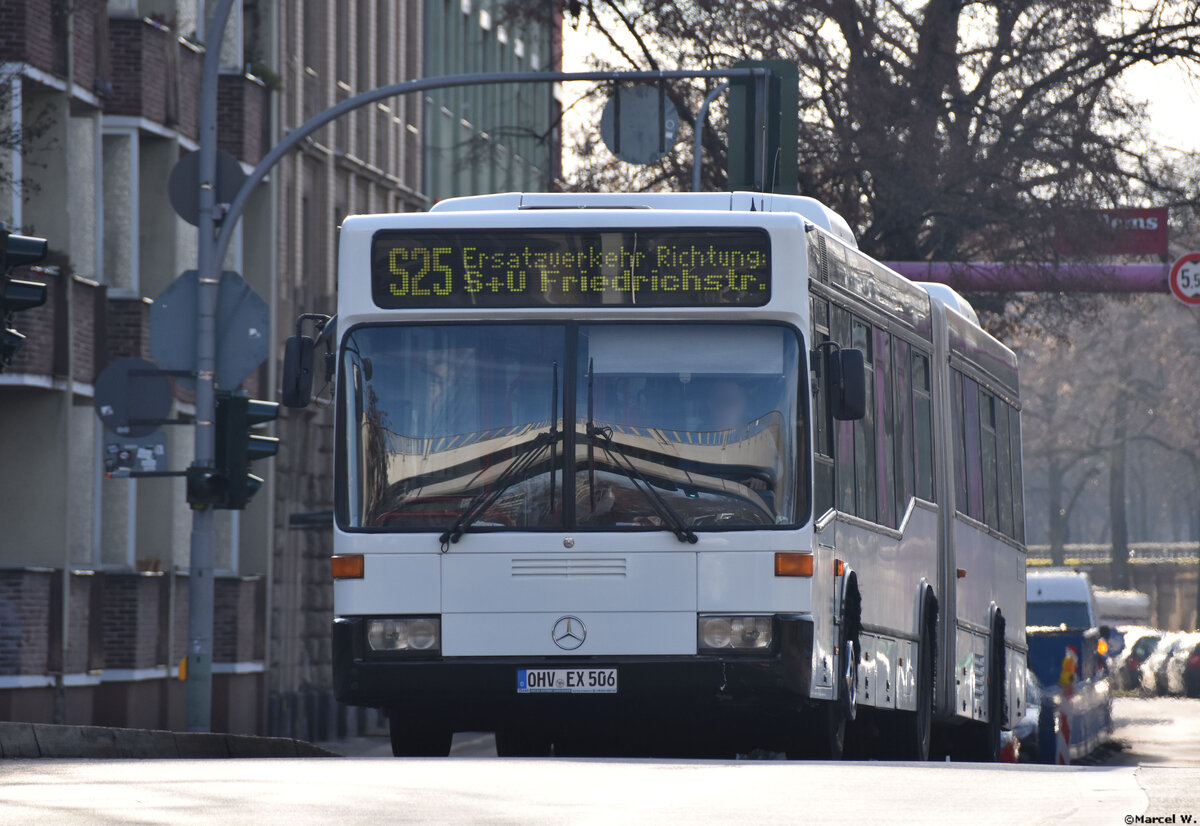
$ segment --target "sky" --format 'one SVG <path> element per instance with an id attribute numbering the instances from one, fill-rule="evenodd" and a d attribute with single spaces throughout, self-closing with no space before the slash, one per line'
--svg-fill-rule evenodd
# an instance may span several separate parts
<path id="1" fill-rule="evenodd" d="M 1200 151 L 1200 80 L 1188 78 L 1180 66 L 1173 64 L 1165 64 L 1157 67 L 1140 67 L 1132 71 L 1126 87 L 1138 97 L 1149 102 L 1151 115 L 1159 138 L 1170 147 L 1181 150 Z"/>
<path id="2" fill-rule="evenodd" d="M 1169 63 L 1158 66 L 1142 66 L 1130 72 L 1126 86 L 1135 96 L 1148 102 L 1155 138 L 1171 148 L 1190 151 L 1200 151 L 1200 80 L 1188 78 L 1178 65 Z M 574 31 L 569 24 L 564 27 L 564 71 L 584 71 L 588 69 L 585 63 L 587 56 L 597 50 L 607 51 L 607 43 L 597 35 L 588 33 L 583 25 Z M 567 102 L 575 100 L 568 87 L 566 97 Z"/>

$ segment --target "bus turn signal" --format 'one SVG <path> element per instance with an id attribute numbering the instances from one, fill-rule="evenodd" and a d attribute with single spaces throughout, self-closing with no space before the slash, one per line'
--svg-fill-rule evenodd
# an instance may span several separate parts
<path id="1" fill-rule="evenodd" d="M 347 555 L 335 555 L 331 557 L 331 570 L 333 579 L 343 579 L 364 578 L 364 556 L 360 554 L 349 554 Z"/>
<path id="2" fill-rule="evenodd" d="M 808 553 L 776 552 L 774 560 L 775 576 L 804 577 L 811 577 L 813 573 L 813 555 Z"/>

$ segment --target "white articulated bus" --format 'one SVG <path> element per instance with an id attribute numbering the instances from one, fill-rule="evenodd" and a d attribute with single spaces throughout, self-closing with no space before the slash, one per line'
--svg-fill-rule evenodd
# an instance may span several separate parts
<path id="1" fill-rule="evenodd" d="M 387 709 L 396 755 L 446 754 L 455 731 L 495 731 L 500 754 L 720 754 L 759 748 L 841 757 L 849 730 L 866 755 L 927 759 L 931 746 L 978 759 L 994 759 L 1001 734 L 1025 713 L 1025 594 L 1017 372 L 1014 354 L 982 330 L 969 307 L 948 290 L 913 284 L 860 253 L 846 221 L 811 198 L 759 194 L 557 194 L 484 195 L 441 202 L 428 214 L 349 216 L 341 226 L 337 317 L 318 320 L 336 390 L 333 660 L 336 694 L 345 703 Z M 309 403 L 314 339 L 290 339 L 284 374 L 284 402 Z"/>

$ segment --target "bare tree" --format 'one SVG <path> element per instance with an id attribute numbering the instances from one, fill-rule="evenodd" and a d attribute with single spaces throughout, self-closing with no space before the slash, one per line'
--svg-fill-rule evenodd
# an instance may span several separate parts
<path id="1" fill-rule="evenodd" d="M 982 3 L 963 0 L 804 0 L 788 3 L 759 0 L 583 0 L 567 4 L 568 20 L 592 28 L 609 42 L 616 68 L 645 69 L 727 67 L 742 58 L 782 58 L 799 66 L 801 101 L 798 153 L 801 191 L 827 202 L 856 226 L 862 247 L 877 258 L 894 260 L 1045 259 L 1052 215 L 1069 205 L 1108 205 L 1149 197 L 1174 205 L 1195 202 L 1194 171 L 1185 176 L 1186 158 L 1155 149 L 1145 138 L 1145 106 L 1122 90 L 1119 80 L 1134 66 L 1178 58 L 1200 67 L 1200 0 L 1154 3 L 1139 12 L 1112 0 L 991 0 Z M 686 189 L 692 165 L 684 148 L 645 170 L 616 165 L 589 134 L 579 144 L 585 160 L 575 184 Z M 706 177 L 709 186 L 723 188 L 725 128 L 705 131 Z M 678 85 L 670 92 L 681 113 L 694 111 L 700 89 Z"/>
<path id="2" fill-rule="evenodd" d="M 1196 539 L 1200 524 L 1196 518 L 1200 479 L 1200 423 L 1194 413 L 1200 406 L 1200 388 L 1193 379 L 1200 367 L 1200 344 L 1194 312 L 1165 295 L 1107 299 L 1099 313 L 1088 319 L 1065 320 L 1056 342 L 1032 338 L 1015 342 L 1022 359 L 1026 475 L 1032 543 L 1047 536 L 1055 564 L 1063 562 L 1062 547 L 1069 541 L 1112 542 L 1112 583 L 1119 588 L 1131 583 L 1130 549 L 1134 542 Z"/>
<path id="3" fill-rule="evenodd" d="M 1030 496 L 1025 511 L 1030 533 L 1044 518 L 1046 535 L 1052 565 L 1062 565 L 1065 557 L 1065 546 L 1071 537 L 1072 514 L 1088 486 L 1094 483 L 1100 473 L 1097 464 L 1099 434 L 1091 421 L 1081 427 L 1076 417 L 1078 387 L 1063 376 L 1054 377 L 1044 371 L 1038 381 L 1026 382 L 1022 392 L 1024 412 L 1022 419 L 1026 486 Z M 1035 363 L 1046 364 L 1045 351 L 1038 351 Z M 1039 514 L 1034 502 L 1044 502 L 1044 511 Z"/>
<path id="4" fill-rule="evenodd" d="M 0 189 L 9 189 L 18 185 L 26 201 L 38 191 L 36 180 L 27 174 L 16 178 L 9 159 L 22 156 L 24 166 L 44 166 L 27 155 L 27 148 L 41 141 L 54 125 L 54 118 L 49 108 L 41 106 L 19 112 L 14 110 L 17 98 L 9 92 L 14 84 L 23 82 L 16 70 L 6 69 L 0 71 Z M 9 227 L 15 231 L 22 227 Z"/>

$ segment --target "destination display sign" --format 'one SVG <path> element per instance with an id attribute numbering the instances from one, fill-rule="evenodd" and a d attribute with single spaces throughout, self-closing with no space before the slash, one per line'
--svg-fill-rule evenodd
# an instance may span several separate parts
<path id="1" fill-rule="evenodd" d="M 762 229 L 603 229 L 597 230 L 379 231 L 373 238 L 371 268 L 372 297 L 376 305 L 384 309 L 475 308 L 518 308 L 576 306 L 623 306 L 672 307 L 709 306 L 763 306 L 770 300 L 770 236 Z"/>

